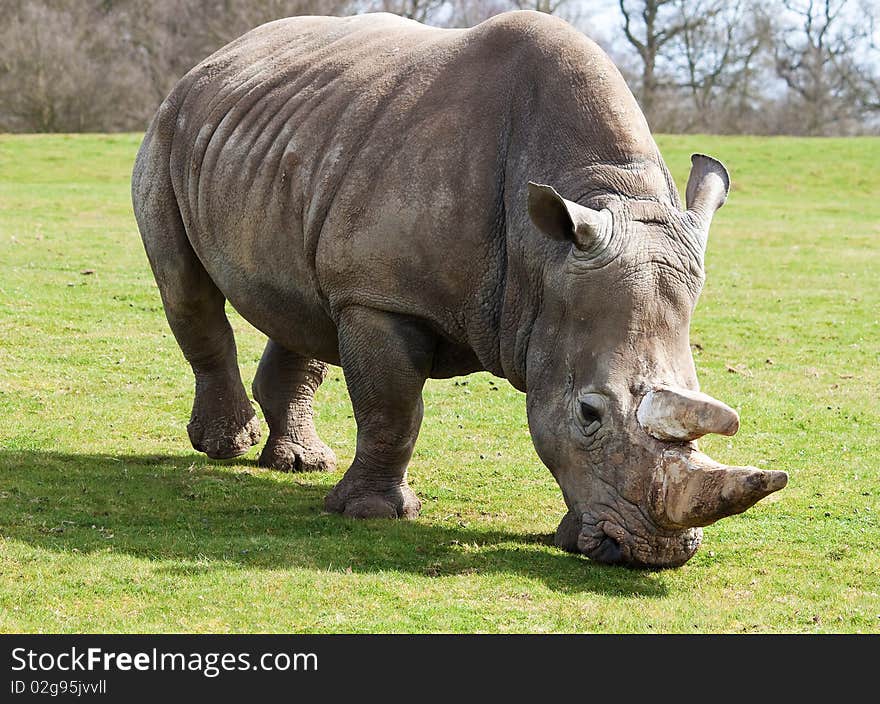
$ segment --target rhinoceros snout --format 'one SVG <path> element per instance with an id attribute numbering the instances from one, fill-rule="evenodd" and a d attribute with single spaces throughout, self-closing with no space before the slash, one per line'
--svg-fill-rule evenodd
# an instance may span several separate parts
<path id="1" fill-rule="evenodd" d="M 636 568 L 666 568 L 677 567 L 688 561 L 696 552 L 702 541 L 702 529 L 692 528 L 676 531 L 667 531 L 655 526 L 641 526 L 636 533 L 605 517 L 597 517 L 587 513 L 579 514 L 570 510 L 563 518 L 556 532 L 555 541 L 557 546 L 570 552 L 583 554 L 599 563 L 621 565 Z"/>

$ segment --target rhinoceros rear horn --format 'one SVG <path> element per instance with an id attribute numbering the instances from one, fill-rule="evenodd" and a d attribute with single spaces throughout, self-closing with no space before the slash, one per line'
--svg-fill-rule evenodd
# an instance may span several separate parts
<path id="1" fill-rule="evenodd" d="M 664 452 L 653 477 L 649 494 L 649 508 L 660 525 L 675 529 L 707 526 L 722 518 L 743 512 L 768 495 L 786 486 L 789 477 L 784 471 L 763 470 L 752 467 L 723 466 L 697 451 L 680 451 L 676 449 Z"/>
<path id="2" fill-rule="evenodd" d="M 528 182 L 528 209 L 531 220 L 544 234 L 553 239 L 570 241 L 579 249 L 589 254 L 598 254 L 606 248 L 611 237 L 612 227 L 612 216 L 607 210 L 595 210 L 565 199 L 552 186 Z"/>
<path id="3" fill-rule="evenodd" d="M 703 393 L 682 388 L 663 386 L 648 392 L 643 398 L 637 410 L 637 420 L 645 432 L 660 440 L 681 442 L 695 440 L 707 434 L 735 435 L 739 427 L 739 418 L 737 413 L 727 405 Z"/>

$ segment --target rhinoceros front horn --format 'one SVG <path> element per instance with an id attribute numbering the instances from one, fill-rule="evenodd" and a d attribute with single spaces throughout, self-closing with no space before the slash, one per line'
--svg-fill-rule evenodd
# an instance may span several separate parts
<path id="1" fill-rule="evenodd" d="M 668 528 L 691 528 L 709 525 L 725 517 L 743 512 L 766 496 L 786 486 L 789 477 L 784 471 L 762 470 L 752 467 L 738 467 L 719 464 L 700 452 L 674 449 L 664 452 L 654 474 L 649 495 L 649 507 L 658 523 Z"/>
<path id="2" fill-rule="evenodd" d="M 690 441 L 711 433 L 726 435 L 734 435 L 739 427 L 739 419 L 737 413 L 727 405 L 703 393 L 680 388 L 666 386 L 652 390 L 644 396 L 637 411 L 637 418 L 642 428 L 649 434 L 658 439 L 666 441 Z"/>

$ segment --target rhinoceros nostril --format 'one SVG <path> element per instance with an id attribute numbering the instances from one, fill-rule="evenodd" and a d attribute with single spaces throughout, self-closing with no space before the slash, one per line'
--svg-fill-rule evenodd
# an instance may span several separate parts
<path id="1" fill-rule="evenodd" d="M 601 540 L 592 557 L 600 562 L 608 564 L 614 564 L 619 563 L 622 559 L 622 552 L 620 544 L 616 539 L 605 534 Z"/>

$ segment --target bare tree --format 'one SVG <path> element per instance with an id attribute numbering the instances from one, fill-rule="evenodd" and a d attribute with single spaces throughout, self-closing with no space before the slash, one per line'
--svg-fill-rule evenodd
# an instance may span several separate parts
<path id="1" fill-rule="evenodd" d="M 851 63 L 855 70 L 844 71 L 843 75 L 849 87 L 852 96 L 861 111 L 872 115 L 876 121 L 880 114 L 880 0 L 862 0 L 858 8 L 860 25 L 858 36 L 860 41 L 857 47 L 851 47 Z"/>
<path id="2" fill-rule="evenodd" d="M 142 129 L 180 76 L 222 45 L 263 22 L 301 14 L 347 14 L 384 10 L 444 26 L 471 26 L 505 10 L 517 8 L 553 13 L 595 33 L 603 26 L 590 26 L 585 17 L 608 7 L 619 9 L 621 41 L 601 41 L 632 83 L 653 128 L 674 131 L 825 133 L 880 132 L 880 0 L 671 0 L 605 0 L 589 4 L 569 0 L 151 0 L 0 0 L 0 131 L 102 131 Z"/>
<path id="3" fill-rule="evenodd" d="M 676 74 L 676 84 L 687 92 L 690 102 L 686 110 L 684 123 L 677 126 L 682 130 L 736 131 L 755 109 L 755 103 L 760 101 L 761 53 L 769 47 L 770 19 L 758 4 L 749 0 L 720 3 L 715 0 L 677 0 L 678 20 L 682 29 L 674 41 L 670 61 Z"/>
<path id="4" fill-rule="evenodd" d="M 777 74 L 796 97 L 800 109 L 802 130 L 808 134 L 822 134 L 846 129 L 842 123 L 854 117 L 856 105 L 852 99 L 852 85 L 859 68 L 854 59 L 852 49 L 865 35 L 864 28 L 846 18 L 847 0 L 782 0 L 786 12 L 777 34 L 774 52 Z"/>
<path id="5" fill-rule="evenodd" d="M 638 93 L 641 105 L 649 121 L 653 121 L 656 95 L 661 84 L 658 78 L 658 63 L 665 48 L 691 25 L 702 25 L 711 14 L 718 12 L 723 4 L 721 0 L 708 0 L 698 3 L 700 9 L 694 13 L 694 3 L 683 0 L 618 0 L 623 22 L 623 32 L 626 39 L 635 49 L 641 61 L 642 68 Z"/>
<path id="6" fill-rule="evenodd" d="M 136 69 L 124 62 L 115 63 L 115 57 L 124 51 L 122 45 L 100 2 L 96 1 L 55 0 L 51 3 L 38 3 L 21 0 L 4 0 L 0 6 L 4 20 L 0 34 L 0 129 L 45 132 L 103 130 L 118 130 L 126 127 L 138 116 L 137 100 L 133 98 L 132 88 L 140 80 Z"/>

